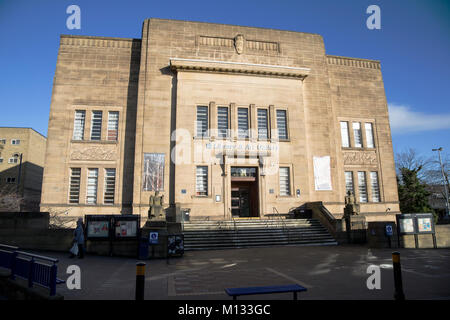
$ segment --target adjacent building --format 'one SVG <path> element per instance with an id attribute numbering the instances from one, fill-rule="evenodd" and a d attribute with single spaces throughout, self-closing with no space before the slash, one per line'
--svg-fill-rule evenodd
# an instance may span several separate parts
<path id="1" fill-rule="evenodd" d="M 143 24 L 141 39 L 133 39 L 61 35 L 50 113 L 41 207 L 42 212 L 54 207 L 75 216 L 86 214 L 139 214 L 146 218 L 149 207 L 149 198 L 157 191 L 164 196 L 165 206 L 177 204 L 190 210 L 191 219 L 229 219 L 233 217 L 263 217 L 276 213 L 285 213 L 308 202 L 321 201 L 335 216 L 342 216 L 346 192 L 352 191 L 368 221 L 394 219 L 399 207 L 388 111 L 381 70 L 380 61 L 331 55 L 326 53 L 323 37 L 316 34 L 217 24 L 157 19 L 146 19 Z"/>
<path id="2" fill-rule="evenodd" d="M 0 210 L 8 210 L 39 211 L 39 205 L 41 194 L 42 183 L 46 144 L 46 137 L 31 128 L 0 127 L 0 190 L 1 194 L 0 201 Z"/>

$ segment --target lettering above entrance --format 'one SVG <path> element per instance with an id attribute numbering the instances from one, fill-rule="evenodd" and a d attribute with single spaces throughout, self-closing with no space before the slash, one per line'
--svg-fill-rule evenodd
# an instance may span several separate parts
<path id="1" fill-rule="evenodd" d="M 373 151 L 371 152 L 356 151 L 352 152 L 344 152 L 343 157 L 344 155 L 344 165 L 377 165 L 377 157 L 375 152 Z"/>

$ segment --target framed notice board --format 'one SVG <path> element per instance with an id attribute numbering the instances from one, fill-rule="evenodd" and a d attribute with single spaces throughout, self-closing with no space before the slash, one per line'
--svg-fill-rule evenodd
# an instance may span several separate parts
<path id="1" fill-rule="evenodd" d="M 85 215 L 86 227 L 86 231 L 87 239 L 91 240 L 96 239 L 101 239 L 103 240 L 111 238 L 111 215 Z"/>
<path id="2" fill-rule="evenodd" d="M 139 237 L 140 223 L 140 215 L 112 215 L 113 227 L 113 239 L 135 239 Z"/>

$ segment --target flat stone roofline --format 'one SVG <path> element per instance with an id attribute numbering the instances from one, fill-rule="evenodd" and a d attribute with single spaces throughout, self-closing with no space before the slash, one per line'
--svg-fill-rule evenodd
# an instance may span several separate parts
<path id="1" fill-rule="evenodd" d="M 1 129 L 11 129 L 11 131 L 17 131 L 17 129 L 23 129 L 24 131 L 29 130 L 33 131 L 41 136 L 46 139 L 47 139 L 47 137 L 41 133 L 34 129 L 30 127 L 12 127 L 4 126 L 0 126 L 0 132 L 2 131 Z"/>
<path id="2" fill-rule="evenodd" d="M 234 73 L 258 75 L 262 76 L 267 75 L 288 78 L 293 78 L 304 79 L 310 72 L 310 68 L 299 67 L 279 66 L 275 65 L 255 64 L 238 62 L 222 61 L 206 60 L 171 58 L 170 61 L 170 68 L 175 71 L 191 71 L 229 73 Z"/>
<path id="3" fill-rule="evenodd" d="M 120 48 L 124 48 L 141 49 L 141 39 L 129 38 L 105 37 L 90 36 L 70 35 L 60 35 L 60 45 L 86 46 L 93 47 L 105 47 Z"/>
<path id="4" fill-rule="evenodd" d="M 358 58 L 347 57 L 330 55 L 326 55 L 328 64 L 339 65 L 355 67 L 366 68 L 377 69 L 381 69 L 381 65 L 379 60 L 374 60 Z"/>
<path id="5" fill-rule="evenodd" d="M 278 29 L 266 27 L 251 26 L 245 25 L 239 25 L 219 23 L 198 21 L 188 20 L 168 19 L 151 17 L 144 20 L 155 21 L 169 22 L 182 23 L 189 23 L 194 24 L 213 25 L 218 26 L 237 27 L 253 29 L 258 29 L 271 31 L 291 33 L 294 34 L 300 34 L 313 35 L 318 37 L 323 38 L 320 34 L 316 33 L 296 31 L 283 29 Z"/>

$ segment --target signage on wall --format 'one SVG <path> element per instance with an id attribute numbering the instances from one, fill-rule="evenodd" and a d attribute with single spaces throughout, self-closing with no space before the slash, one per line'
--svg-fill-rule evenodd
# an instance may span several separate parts
<path id="1" fill-rule="evenodd" d="M 158 244 L 158 234 L 159 236 L 158 232 L 150 232 L 149 239 L 149 243 L 152 244 Z"/>

